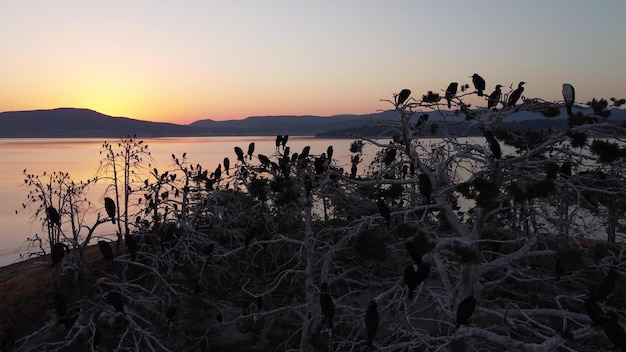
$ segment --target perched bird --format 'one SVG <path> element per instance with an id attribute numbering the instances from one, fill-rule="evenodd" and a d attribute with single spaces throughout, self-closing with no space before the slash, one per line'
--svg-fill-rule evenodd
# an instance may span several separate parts
<path id="1" fill-rule="evenodd" d="M 458 87 L 458 83 L 456 82 L 451 82 L 446 90 L 445 95 L 446 101 L 447 99 L 448 108 L 451 108 L 451 100 L 453 99 L 457 92 Z"/>
<path id="2" fill-rule="evenodd" d="M 278 150 L 280 145 L 281 145 L 282 139 L 282 135 L 277 135 L 276 138 L 275 142 L 276 150 Z"/>
<path id="3" fill-rule="evenodd" d="M 494 136 L 492 131 L 488 130 L 484 130 L 484 135 L 489 145 L 490 150 L 495 160 L 496 159 L 501 159 L 502 155 L 502 153 L 500 145 L 496 138 Z"/>
<path id="4" fill-rule="evenodd" d="M 115 224 L 116 207 L 115 203 L 113 199 L 109 197 L 105 197 L 104 200 L 105 209 L 107 213 L 107 214 L 111 219 L 112 223 Z"/>
<path id="5" fill-rule="evenodd" d="M 594 297 L 595 295 L 596 300 L 600 300 L 604 299 L 613 291 L 618 275 L 614 267 L 611 267 L 607 275 L 600 283 L 596 291 Z"/>
<path id="6" fill-rule="evenodd" d="M 130 255 L 131 261 L 135 261 L 136 259 L 137 254 L 138 250 L 138 245 L 133 235 L 127 234 L 125 236 L 125 243 L 127 248 Z"/>
<path id="7" fill-rule="evenodd" d="M 305 146 L 302 151 L 299 155 L 298 158 L 300 159 L 304 159 L 308 158 L 310 151 L 311 147 L 309 146 Z"/>
<path id="8" fill-rule="evenodd" d="M 124 310 L 124 302 L 123 297 L 119 292 L 115 291 L 109 291 L 107 298 L 107 303 L 112 305 L 118 313 L 119 312 L 123 312 Z"/>
<path id="9" fill-rule="evenodd" d="M 573 113 L 572 112 L 572 107 L 575 101 L 575 92 L 574 88 L 571 84 L 565 83 L 562 86 L 562 92 L 564 99 L 566 105 L 567 113 L 570 117 Z"/>
<path id="10" fill-rule="evenodd" d="M 467 322 L 471 317 L 475 310 L 476 303 L 476 299 L 470 295 L 462 301 L 458 305 L 456 313 L 456 329 L 462 324 L 467 324 Z"/>
<path id="11" fill-rule="evenodd" d="M 474 86 L 477 91 L 477 95 L 480 96 L 484 96 L 483 91 L 485 90 L 486 86 L 485 80 L 479 75 L 476 73 L 471 76 L 472 77 L 472 81 Z"/>
<path id="12" fill-rule="evenodd" d="M 234 150 L 235 152 L 239 161 L 245 162 L 243 151 L 240 147 L 236 146 L 235 145 Z"/>
<path id="13" fill-rule="evenodd" d="M 334 302 L 332 298 L 328 292 L 328 288 L 326 283 L 322 283 L 320 290 L 319 300 L 320 302 L 321 312 L 327 322 L 329 329 L 333 330 L 333 320 L 335 312 Z"/>
<path id="14" fill-rule="evenodd" d="M 250 160 L 252 159 L 252 156 L 254 152 L 255 148 L 255 143 L 253 142 L 251 142 L 248 147 L 248 151 L 247 154 Z"/>
<path id="15" fill-rule="evenodd" d="M 411 299 L 413 298 L 414 292 L 418 285 L 419 284 L 417 274 L 417 270 L 418 266 L 415 264 L 406 266 L 404 270 L 403 275 L 404 282 L 408 289 L 408 298 Z"/>
<path id="16" fill-rule="evenodd" d="M 289 136 L 287 135 L 283 135 L 282 137 L 281 144 L 283 149 L 285 149 L 286 145 L 288 141 Z"/>
<path id="17" fill-rule="evenodd" d="M 402 106 L 409 97 L 411 93 L 412 92 L 408 89 L 402 89 L 400 93 L 397 95 L 396 108 Z"/>
<path id="18" fill-rule="evenodd" d="M 108 242 L 101 240 L 99 241 L 98 242 L 98 247 L 103 256 L 105 260 L 110 260 L 112 264 L 113 262 L 113 254 L 112 249 Z"/>
<path id="19" fill-rule="evenodd" d="M 417 283 L 418 285 L 425 281 L 429 275 L 431 270 L 431 265 L 428 261 L 418 266 L 416 273 Z"/>
<path id="20" fill-rule="evenodd" d="M 425 199 L 425 204 L 430 204 L 431 202 L 432 186 L 431 182 L 429 178 L 426 174 L 419 174 L 418 177 L 418 182 L 419 180 L 418 186 L 420 193 Z"/>
<path id="21" fill-rule="evenodd" d="M 385 159 L 384 161 L 386 166 L 390 166 L 394 160 L 395 160 L 397 151 L 396 148 L 392 147 L 387 149 L 387 153 L 385 155 Z"/>
<path id="22" fill-rule="evenodd" d="M 502 85 L 497 84 L 499 85 L 496 85 L 495 90 L 489 95 L 488 102 L 488 107 L 489 109 L 493 108 L 495 109 L 500 101 L 502 93 L 501 94 L 501 89 Z"/>
<path id="23" fill-rule="evenodd" d="M 221 164 L 218 164 L 218 165 L 215 170 L 213 176 L 214 174 L 214 180 L 218 181 L 221 177 L 222 172 L 221 168 Z"/>
<path id="24" fill-rule="evenodd" d="M 327 157 L 329 161 L 329 163 L 332 162 L 332 158 L 334 153 L 333 146 L 331 145 L 327 147 Z"/>
<path id="25" fill-rule="evenodd" d="M 172 306 L 170 306 L 167 310 L 166 314 L 167 324 L 170 324 L 173 320 L 175 317 L 177 313 L 177 311 L 176 307 Z"/>
<path id="26" fill-rule="evenodd" d="M 54 268 L 55 267 L 57 263 L 61 262 L 64 257 L 67 246 L 60 242 L 56 242 L 53 246 L 51 250 L 51 256 L 52 262 L 50 266 L 50 268 Z"/>
<path id="27" fill-rule="evenodd" d="M 377 199 L 377 206 L 379 211 L 381 215 L 385 220 L 387 227 L 389 227 L 390 226 L 391 216 L 390 210 L 386 203 L 381 199 Z"/>
<path id="28" fill-rule="evenodd" d="M 260 161 L 262 165 L 266 167 L 270 165 L 270 161 L 268 157 L 262 154 L 258 154 L 259 161 Z"/>
<path id="29" fill-rule="evenodd" d="M 367 332 L 367 345 L 369 349 L 371 349 L 375 335 L 379 327 L 379 315 L 377 309 L 377 303 L 373 300 L 371 300 L 366 311 L 365 318 L 365 324 Z"/>
<path id="30" fill-rule="evenodd" d="M 48 220 L 51 224 L 55 224 L 60 227 L 60 216 L 57 210 L 52 206 L 50 206 L 46 208 L 46 215 Z"/>
<path id="31" fill-rule="evenodd" d="M 422 257 L 421 252 L 418 247 L 416 243 L 412 240 L 408 240 L 410 241 L 405 242 L 405 247 L 410 256 L 414 263 L 414 264 L 421 265 L 422 263 Z"/>
<path id="32" fill-rule="evenodd" d="M 527 82 L 519 82 L 518 87 L 518 88 L 513 91 L 510 95 L 508 99 L 508 106 L 511 107 L 515 105 L 522 95 L 524 91 L 524 87 L 522 86 Z"/>
<path id="33" fill-rule="evenodd" d="M 608 339 L 614 344 L 616 348 L 622 350 L 620 351 L 626 352 L 626 332 L 620 324 L 619 324 L 617 315 L 614 313 L 610 313 L 606 318 L 602 319 L 601 325 Z"/>
<path id="34" fill-rule="evenodd" d="M 228 157 L 225 157 L 223 160 L 224 167 L 226 175 L 229 175 L 230 163 L 230 161 Z"/>

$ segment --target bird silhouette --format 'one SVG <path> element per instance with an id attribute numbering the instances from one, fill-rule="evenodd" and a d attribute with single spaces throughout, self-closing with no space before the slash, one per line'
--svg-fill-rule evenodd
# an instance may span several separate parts
<path id="1" fill-rule="evenodd" d="M 575 92 L 574 87 L 570 84 L 565 82 L 562 86 L 562 92 L 566 106 L 566 110 L 568 115 L 569 116 L 573 115 L 572 110 L 573 105 L 575 101 Z"/>
<path id="2" fill-rule="evenodd" d="M 451 82 L 446 90 L 445 95 L 446 101 L 447 99 L 448 108 L 451 108 L 451 100 L 453 99 L 457 92 L 458 87 L 458 83 L 456 82 Z"/>
<path id="3" fill-rule="evenodd" d="M 237 156 L 237 159 L 240 161 L 245 163 L 244 155 L 243 151 L 240 147 L 236 146 L 235 148 L 234 146 L 234 150 Z"/>
<path id="4" fill-rule="evenodd" d="M 282 135 L 277 135 L 276 138 L 275 142 L 276 150 L 278 151 L 280 144 L 281 146 L 282 139 Z"/>
<path id="5" fill-rule="evenodd" d="M 416 264 L 412 264 L 407 266 L 404 270 L 403 275 L 404 282 L 408 289 L 408 298 L 413 299 L 415 289 L 416 289 L 419 283 L 418 281 L 417 270 L 418 266 Z"/>
<path id="6" fill-rule="evenodd" d="M 111 219 L 111 220 L 114 225 L 116 221 L 115 219 L 116 211 L 116 207 L 115 203 L 113 199 L 109 197 L 105 197 L 104 200 L 105 209 L 107 214 Z"/>
<path id="7" fill-rule="evenodd" d="M 367 334 L 367 338 L 366 342 L 368 349 L 371 349 L 373 342 L 375 336 L 378 330 L 379 326 L 379 315 L 377 309 L 377 303 L 373 300 L 371 300 L 366 311 L 365 318 L 365 323 Z"/>
<path id="8" fill-rule="evenodd" d="M 333 320 L 335 312 L 335 308 L 334 303 L 332 297 L 328 292 L 328 288 L 326 283 L 322 283 L 320 289 L 320 293 L 319 297 L 321 312 L 325 319 L 326 319 L 328 328 L 332 330 L 333 328 Z"/>
<path id="9" fill-rule="evenodd" d="M 46 208 L 46 214 L 48 221 L 52 224 L 56 224 L 59 228 L 60 226 L 60 215 L 57 210 L 57 209 L 52 206 L 50 206 Z"/>
<path id="10" fill-rule="evenodd" d="M 115 291 L 109 291 L 107 298 L 107 303 L 113 306 L 117 312 L 123 312 L 124 310 L 124 301 L 123 297 L 119 292 Z"/>
<path id="11" fill-rule="evenodd" d="M 53 246 L 51 250 L 51 256 L 52 262 L 50 266 L 50 268 L 55 268 L 56 264 L 62 261 L 63 257 L 64 259 L 65 251 L 67 250 L 67 246 L 60 242 L 56 242 Z"/>
<path id="12" fill-rule="evenodd" d="M 462 301 L 458 305 L 456 313 L 456 326 L 457 330 L 460 325 L 465 325 L 471 317 L 475 310 L 476 304 L 476 299 L 470 295 Z"/>
<path id="13" fill-rule="evenodd" d="M 384 162 L 387 167 L 391 165 L 395 159 L 396 158 L 397 150 L 397 149 L 393 147 L 389 147 L 386 152 Z"/>
<path id="14" fill-rule="evenodd" d="M 492 154 L 495 159 L 501 159 L 502 155 L 502 153 L 500 145 L 496 138 L 494 136 L 492 131 L 484 129 L 484 135 L 486 139 L 489 144 L 489 147 Z"/>
<path id="15" fill-rule="evenodd" d="M 479 75 L 475 73 L 470 77 L 472 77 L 472 81 L 474 86 L 477 91 L 477 95 L 482 97 L 484 95 L 483 92 L 485 90 L 486 86 L 485 80 Z"/>
<path id="16" fill-rule="evenodd" d="M 228 157 L 225 157 L 223 160 L 224 168 L 226 175 L 229 175 L 230 163 L 230 161 Z"/>
<path id="17" fill-rule="evenodd" d="M 283 149 L 284 150 L 288 141 L 289 136 L 287 135 L 283 135 L 281 141 L 281 145 Z"/>
<path id="18" fill-rule="evenodd" d="M 381 199 L 377 199 L 377 205 L 379 212 L 381 215 L 385 220 L 387 227 L 389 227 L 390 226 L 391 216 L 390 210 L 386 203 Z"/>
<path id="19" fill-rule="evenodd" d="M 327 147 L 327 157 L 329 161 L 329 163 L 332 162 L 332 158 L 334 153 L 333 146 L 331 145 Z"/>
<path id="20" fill-rule="evenodd" d="M 494 108 L 495 109 L 500 101 L 502 93 L 501 94 L 501 89 L 502 85 L 499 85 L 499 84 L 495 86 L 495 90 L 489 95 L 488 102 L 488 109 Z"/>
<path id="21" fill-rule="evenodd" d="M 252 156 L 254 152 L 255 148 L 255 143 L 253 142 L 251 142 L 248 147 L 248 151 L 247 154 L 250 160 L 252 159 Z"/>
<path id="22" fill-rule="evenodd" d="M 111 261 L 112 264 L 113 262 L 113 254 L 112 249 L 108 242 L 101 240 L 99 241 L 98 242 L 98 247 L 105 260 Z"/>
<path id="23" fill-rule="evenodd" d="M 400 93 L 397 95 L 396 108 L 402 106 L 409 97 L 411 93 L 412 92 L 408 89 L 402 89 Z"/>
<path id="24" fill-rule="evenodd" d="M 519 82 L 518 87 L 518 88 L 513 91 L 510 95 L 508 99 L 508 106 L 510 107 L 515 106 L 515 105 L 522 95 L 524 91 L 524 87 L 522 86 L 527 82 Z"/>

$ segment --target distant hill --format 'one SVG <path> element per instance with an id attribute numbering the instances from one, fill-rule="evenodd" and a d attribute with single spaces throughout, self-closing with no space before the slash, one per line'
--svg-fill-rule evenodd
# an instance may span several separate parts
<path id="1" fill-rule="evenodd" d="M 59 108 L 58 109 L 8 112 L 0 113 L 0 138 L 61 138 L 84 137 L 117 138 L 136 136 L 140 138 L 162 137 L 209 136 L 245 136 L 286 134 L 291 135 L 328 137 L 387 136 L 391 134 L 384 122 L 397 121 L 397 115 L 393 112 L 380 112 L 362 115 L 306 116 L 255 116 L 240 120 L 215 121 L 211 120 L 200 120 L 188 125 L 151 122 L 122 117 L 112 117 L 89 109 Z M 517 129 L 565 128 L 567 123 L 564 113 L 557 117 L 548 119 L 536 113 L 521 112 L 507 118 L 507 123 Z M 446 118 L 450 133 L 462 135 L 475 135 L 480 133 L 475 124 L 469 123 L 461 116 L 449 112 Z M 626 121 L 626 110 L 614 109 L 610 119 L 614 121 Z M 442 117 L 437 114 L 431 114 L 431 121 L 441 121 Z"/>

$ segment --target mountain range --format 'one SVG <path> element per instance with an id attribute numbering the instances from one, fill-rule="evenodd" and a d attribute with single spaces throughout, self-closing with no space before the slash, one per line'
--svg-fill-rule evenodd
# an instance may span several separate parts
<path id="1" fill-rule="evenodd" d="M 254 116 L 239 120 L 214 121 L 209 119 L 196 121 L 188 125 L 146 121 L 123 117 L 113 117 L 88 109 L 66 108 L 57 109 L 4 112 L 0 113 L 0 138 L 120 138 L 130 136 L 136 136 L 140 138 L 163 137 L 210 136 L 294 135 L 326 137 L 389 136 L 388 128 L 384 126 L 386 121 L 397 121 L 397 114 L 391 111 L 360 115 L 306 116 Z M 517 129 L 565 128 L 567 124 L 566 116 L 563 111 L 558 117 L 548 119 L 537 113 L 521 112 L 506 118 L 508 124 Z M 455 115 L 451 112 L 446 117 L 450 134 L 475 135 L 481 133 L 477 127 L 464 120 L 464 116 Z M 610 120 L 626 121 L 626 110 L 614 109 Z M 443 120 L 439 115 L 431 114 L 430 121 L 434 122 Z"/>

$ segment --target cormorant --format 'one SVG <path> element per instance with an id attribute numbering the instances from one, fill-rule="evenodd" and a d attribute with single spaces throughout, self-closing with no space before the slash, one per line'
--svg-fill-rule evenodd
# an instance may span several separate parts
<path id="1" fill-rule="evenodd" d="M 304 159 L 308 157 L 310 152 L 310 146 L 305 146 L 299 156 L 299 159 Z"/>
<path id="2" fill-rule="evenodd" d="M 276 138 L 275 142 L 276 150 L 278 151 L 280 144 L 281 146 L 282 139 L 282 135 L 277 135 Z"/>
<path id="3" fill-rule="evenodd" d="M 228 157 L 225 157 L 223 160 L 224 167 L 226 175 L 229 175 L 230 163 L 230 161 Z"/>
<path id="4" fill-rule="evenodd" d="M 572 107 L 575 101 L 575 92 L 574 88 L 571 84 L 565 83 L 562 86 L 562 92 L 566 106 L 568 116 L 569 116 L 573 115 L 572 111 Z"/>
<path id="5" fill-rule="evenodd" d="M 251 142 L 248 147 L 248 151 L 247 154 L 250 160 L 252 159 L 252 156 L 254 152 L 255 148 L 255 143 L 253 142 Z"/>
<path id="6" fill-rule="evenodd" d="M 391 147 L 387 149 L 387 152 L 385 156 L 385 160 L 384 161 L 386 166 L 390 166 L 393 161 L 395 160 L 396 156 L 396 152 L 397 152 L 396 148 L 392 147 Z"/>
<path id="7" fill-rule="evenodd" d="M 494 136 L 492 131 L 488 130 L 484 130 L 484 135 L 488 143 L 489 143 L 489 147 L 492 154 L 495 159 L 501 159 L 502 155 L 501 147 L 500 147 L 499 143 L 495 137 Z"/>
<path id="8" fill-rule="evenodd" d="M 488 109 L 495 108 L 496 108 L 498 103 L 500 102 L 501 96 L 501 89 L 502 85 L 497 84 L 499 85 L 496 85 L 495 89 L 490 95 L 488 99 Z"/>
<path id="9" fill-rule="evenodd" d="M 125 236 L 125 243 L 130 255 L 131 261 L 135 261 L 138 250 L 138 245 L 133 235 L 127 234 Z"/>
<path id="10" fill-rule="evenodd" d="M 453 99 L 457 92 L 458 84 L 457 82 L 453 82 L 451 83 L 450 83 L 445 93 L 445 97 L 447 101 L 448 107 L 449 108 L 451 108 L 451 100 Z"/>
<path id="11" fill-rule="evenodd" d="M 613 290 L 615 286 L 615 281 L 617 280 L 618 274 L 613 267 L 611 267 L 606 277 L 602 280 L 597 289 L 594 296 L 595 296 L 596 300 L 601 300 L 606 298 Z"/>
<path id="12" fill-rule="evenodd" d="M 410 241 L 405 242 L 405 247 L 410 256 L 414 263 L 414 264 L 421 265 L 422 263 L 422 259 L 421 252 L 418 247 L 416 243 L 412 240 L 408 240 Z"/>
<path id="13" fill-rule="evenodd" d="M 519 82 L 518 87 L 518 88 L 514 90 L 511 94 L 508 99 L 508 106 L 512 107 L 513 106 L 515 105 L 520 98 L 524 90 L 524 89 L 523 85 L 527 82 Z"/>
<path id="14" fill-rule="evenodd" d="M 60 242 L 56 242 L 53 246 L 51 250 L 51 256 L 52 262 L 50 266 L 50 268 L 54 268 L 55 267 L 57 263 L 61 262 L 64 257 L 67 246 Z"/>
<path id="15" fill-rule="evenodd" d="M 218 164 L 218 165 L 214 172 L 214 180 L 218 181 L 221 177 L 222 170 L 221 169 L 221 164 Z"/>
<path id="16" fill-rule="evenodd" d="M 404 103 L 409 97 L 411 93 L 412 92 L 408 89 L 402 89 L 400 93 L 399 93 L 397 97 L 396 108 L 397 108 L 403 105 Z"/>
<path id="17" fill-rule="evenodd" d="M 283 149 L 285 149 L 286 145 L 288 141 L 289 136 L 287 135 L 283 135 L 282 137 L 281 144 Z"/>
<path id="18" fill-rule="evenodd" d="M 50 223 L 55 224 L 60 227 L 60 216 L 57 210 L 52 206 L 50 206 L 46 208 L 46 215 Z"/>
<path id="19" fill-rule="evenodd" d="M 235 145 L 234 150 L 235 152 L 239 161 L 245 162 L 243 151 L 240 147 L 236 146 Z"/>
<path id="20" fill-rule="evenodd" d="M 326 169 L 325 164 L 326 159 L 324 154 L 323 153 L 320 157 L 316 157 L 314 161 L 314 167 L 317 175 L 319 175 L 323 174 Z"/>
<path id="21" fill-rule="evenodd" d="M 426 279 L 429 275 L 431 269 L 431 265 L 428 261 L 418 266 L 416 273 L 417 275 L 418 285 L 425 281 Z"/>
<path id="22" fill-rule="evenodd" d="M 107 298 L 107 303 L 110 304 L 115 308 L 117 312 L 123 312 L 124 304 L 122 295 L 119 292 L 115 291 L 109 291 Z"/>
<path id="23" fill-rule="evenodd" d="M 601 325 L 607 337 L 616 347 L 624 352 L 626 352 L 626 332 L 618 322 L 618 316 L 614 313 L 609 313 L 607 317 L 602 319 Z"/>
<path id="24" fill-rule="evenodd" d="M 418 176 L 419 182 L 418 187 L 421 195 L 425 198 L 426 204 L 430 204 L 431 202 L 432 186 L 431 182 L 429 178 L 426 174 L 419 174 Z"/>
<path id="25" fill-rule="evenodd" d="M 111 219 L 112 223 L 115 224 L 116 207 L 115 203 L 113 199 L 109 197 L 105 197 L 104 200 L 105 209 L 107 214 Z"/>
<path id="26" fill-rule="evenodd" d="M 385 220 L 387 227 L 389 227 L 390 226 L 391 216 L 390 210 L 388 206 L 384 203 L 382 199 L 378 199 L 377 202 L 377 206 L 379 211 L 381 215 Z"/>
<path id="27" fill-rule="evenodd" d="M 462 324 L 467 324 L 467 322 L 471 317 L 475 310 L 476 303 L 476 299 L 470 295 L 462 301 L 458 305 L 456 313 L 456 329 Z"/>
<path id="28" fill-rule="evenodd" d="M 472 75 L 472 77 L 473 85 L 477 91 L 477 95 L 479 96 L 483 96 L 483 91 L 485 90 L 486 86 L 485 80 L 479 75 L 476 73 Z"/>
<path id="29" fill-rule="evenodd" d="M 262 162 L 260 163 L 266 167 L 270 165 L 270 161 L 268 157 L 262 154 L 258 154 L 259 161 Z"/>
<path id="30" fill-rule="evenodd" d="M 167 324 L 170 324 L 173 320 L 175 317 L 177 313 L 177 311 L 176 307 L 172 306 L 170 306 L 167 310 L 166 314 Z"/>
<path id="31" fill-rule="evenodd" d="M 416 264 L 412 264 L 405 267 L 403 275 L 404 282 L 408 288 L 408 298 L 411 299 L 413 298 L 414 292 L 419 283 L 417 275 L 418 266 Z"/>
<path id="32" fill-rule="evenodd" d="M 327 157 L 329 161 L 329 163 L 332 162 L 332 158 L 334 153 L 333 146 L 331 145 L 327 147 Z"/>
<path id="33" fill-rule="evenodd" d="M 369 349 L 371 349 L 373 342 L 374 337 L 379 327 L 379 315 L 377 309 L 377 304 L 373 299 L 369 303 L 365 316 L 365 324 L 367 332 L 367 345 Z"/>
<path id="34" fill-rule="evenodd" d="M 321 312 L 327 322 L 329 329 L 333 330 L 333 320 L 335 312 L 334 302 L 327 290 L 327 283 L 322 283 L 320 290 L 319 300 L 320 302 Z"/>
<path id="35" fill-rule="evenodd" d="M 99 241 L 98 242 L 98 247 L 103 256 L 105 260 L 110 260 L 112 264 L 113 262 L 113 254 L 112 249 L 108 242 L 101 240 Z"/>

